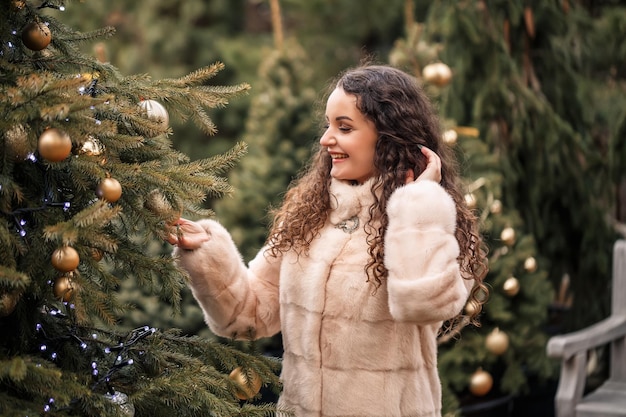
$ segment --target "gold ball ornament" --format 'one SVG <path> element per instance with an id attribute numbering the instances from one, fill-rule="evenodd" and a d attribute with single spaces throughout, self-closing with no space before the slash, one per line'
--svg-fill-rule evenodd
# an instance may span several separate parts
<path id="1" fill-rule="evenodd" d="M 251 380 L 249 381 L 247 376 L 242 367 L 235 368 L 228 377 L 236 384 L 237 388 L 235 393 L 238 399 L 243 400 L 247 400 L 253 398 L 260 390 L 262 383 L 261 378 L 253 370 L 248 370 Z"/>
<path id="2" fill-rule="evenodd" d="M 26 47 L 34 51 L 39 51 L 45 49 L 50 44 L 52 37 L 49 27 L 44 23 L 33 21 L 26 25 L 22 31 L 21 37 L 23 42 Z"/>
<path id="3" fill-rule="evenodd" d="M 17 304 L 21 296 L 20 292 L 17 291 L 13 292 L 7 293 L 0 295 L 0 317 L 5 317 L 9 315 L 14 311 Z"/>
<path id="4" fill-rule="evenodd" d="M 122 188 L 120 184 L 116 179 L 112 178 L 106 178 L 100 182 L 96 189 L 96 195 L 100 198 L 105 200 L 111 203 L 114 203 L 118 201 L 122 194 Z"/>
<path id="5" fill-rule="evenodd" d="M 488 334 L 485 340 L 485 345 L 488 350 L 495 355 L 501 355 L 506 352 L 509 346 L 509 339 L 508 335 L 504 332 L 499 330 L 499 328 L 495 328 L 493 331 Z"/>
<path id="6" fill-rule="evenodd" d="M 80 262 L 80 258 L 77 251 L 72 247 L 67 245 L 60 248 L 56 249 L 53 253 L 51 257 L 51 262 L 54 268 L 62 272 L 70 272 L 76 269 Z"/>
<path id="7" fill-rule="evenodd" d="M 71 154 L 72 144 L 70 137 L 64 132 L 55 128 L 47 128 L 40 136 L 38 140 L 38 150 L 41 156 L 45 159 L 52 162 L 59 162 L 64 160 Z"/>
<path id="8" fill-rule="evenodd" d="M 527 272 L 532 273 L 536 271 L 537 269 L 537 262 L 535 258 L 533 257 L 527 257 L 524 263 L 524 268 Z"/>
<path id="9" fill-rule="evenodd" d="M 160 103 L 154 100 L 142 100 L 140 103 L 140 107 L 146 111 L 148 118 L 155 121 L 160 122 L 167 126 L 169 125 L 169 115 L 167 111 L 164 106 Z"/>
<path id="10" fill-rule="evenodd" d="M 503 289 L 506 295 L 513 297 L 519 293 L 520 288 L 520 284 L 517 278 L 513 277 L 509 277 L 505 282 L 503 285 Z"/>
<path id="11" fill-rule="evenodd" d="M 66 302 L 70 302 L 73 297 L 74 293 L 74 285 L 70 277 L 66 275 L 64 275 L 56 279 L 53 288 L 53 293 L 56 298 Z"/>
<path id="12" fill-rule="evenodd" d="M 5 131 L 5 148 L 8 156 L 13 157 L 18 160 L 24 160 L 33 150 L 29 145 L 27 128 L 20 124 L 12 126 Z"/>
<path id="13" fill-rule="evenodd" d="M 493 379 L 491 374 L 481 368 L 480 368 L 471 375 L 469 389 L 471 393 L 477 396 L 483 396 L 487 394 L 491 389 L 493 385 Z"/>
<path id="14" fill-rule="evenodd" d="M 469 316 L 473 316 L 477 314 L 480 311 L 481 307 L 476 303 L 472 301 L 470 301 L 466 303 L 465 308 L 465 313 Z"/>
<path id="15" fill-rule="evenodd" d="M 169 224 L 173 224 L 175 222 L 181 217 L 182 213 L 180 210 L 176 210 L 172 205 L 159 190 L 154 190 L 148 194 L 144 203 L 144 206 L 153 213 L 164 220 Z"/>
<path id="16" fill-rule="evenodd" d="M 80 153 L 90 156 L 97 156 L 101 155 L 104 151 L 104 145 L 95 137 L 90 136 L 83 144 L 80 150 Z"/>
<path id="17" fill-rule="evenodd" d="M 25 7 L 25 1 L 23 0 L 13 0 L 11 3 L 11 8 L 16 11 L 21 10 Z"/>
<path id="18" fill-rule="evenodd" d="M 476 208 L 477 204 L 477 200 L 475 195 L 472 193 L 466 193 L 464 197 L 465 202 L 468 208 L 472 209 Z"/>
<path id="19" fill-rule="evenodd" d="M 458 138 L 458 134 L 456 130 L 452 129 L 447 129 L 443 134 L 443 140 L 446 144 L 451 145 L 457 144 L 456 143 Z"/>
<path id="20" fill-rule="evenodd" d="M 515 230 L 511 227 L 506 227 L 506 228 L 502 230 L 500 237 L 501 239 L 506 245 L 511 246 L 515 243 L 516 239 L 516 235 Z"/>
<path id="21" fill-rule="evenodd" d="M 439 62 L 426 65 L 422 71 L 422 76 L 428 83 L 433 84 L 439 87 L 446 86 L 451 81 L 452 75 L 451 69 L 444 63 Z"/>
<path id="22" fill-rule="evenodd" d="M 491 205 L 490 208 L 490 212 L 493 214 L 500 214 L 502 211 L 502 202 L 499 200 L 494 200 Z"/>

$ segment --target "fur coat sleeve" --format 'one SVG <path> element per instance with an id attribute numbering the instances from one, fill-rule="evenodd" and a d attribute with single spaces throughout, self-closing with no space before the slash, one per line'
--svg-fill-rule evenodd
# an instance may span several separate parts
<path id="1" fill-rule="evenodd" d="M 175 249 L 174 254 L 178 259 L 180 266 L 188 272 L 190 279 L 189 284 L 193 294 L 204 312 L 205 320 L 212 331 L 218 335 L 235 339 L 252 339 L 271 336 L 280 331 L 278 282 L 279 276 L 280 260 L 265 255 L 263 250 L 246 266 L 228 231 L 216 221 L 206 219 L 198 222 L 207 232 L 212 237 L 198 249 L 191 251 Z"/>
<path id="2" fill-rule="evenodd" d="M 385 264 L 388 271 L 388 288 L 390 312 L 394 318 L 400 321 L 411 321 L 424 324 L 440 322 L 455 316 L 463 309 L 474 281 L 461 278 L 458 260 L 459 248 L 455 235 L 456 211 L 454 202 L 449 194 L 437 183 L 427 180 L 420 180 L 397 189 L 390 198 L 387 209 L 389 220 L 389 224 L 385 240 Z"/>

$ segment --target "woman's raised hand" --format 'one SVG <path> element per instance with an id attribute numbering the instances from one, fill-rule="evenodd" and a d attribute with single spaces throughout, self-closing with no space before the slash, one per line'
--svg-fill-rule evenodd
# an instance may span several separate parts
<path id="1" fill-rule="evenodd" d="M 427 147 L 422 146 L 420 150 L 427 159 L 427 166 L 417 179 L 415 179 L 413 170 L 409 170 L 406 175 L 406 184 L 423 179 L 428 179 L 440 183 L 442 178 L 441 171 L 441 161 L 438 155 Z"/>
<path id="2" fill-rule="evenodd" d="M 200 224 L 180 217 L 172 226 L 172 231 L 167 238 L 167 241 L 171 244 L 186 250 L 194 250 L 199 248 L 202 244 L 210 239 L 210 236 L 204 228 Z"/>

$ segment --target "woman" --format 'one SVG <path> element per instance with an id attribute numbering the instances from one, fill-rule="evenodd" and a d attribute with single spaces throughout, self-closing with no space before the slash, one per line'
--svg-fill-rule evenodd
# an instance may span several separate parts
<path id="1" fill-rule="evenodd" d="M 284 353 L 281 377 L 284 387 L 278 407 L 292 411 L 298 416 L 420 417 L 441 415 L 441 390 L 437 367 L 437 339 L 443 324 L 457 323 L 468 299 L 478 307 L 483 303 L 475 294 L 486 291 L 482 282 L 487 269 L 475 218 L 465 205 L 452 153 L 442 144 L 437 119 L 428 100 L 414 78 L 392 67 L 369 65 L 347 71 L 338 78 L 328 98 L 325 113 L 326 125 L 317 150 L 304 174 L 290 187 L 280 208 L 275 213 L 266 245 L 246 268 L 228 232 L 218 222 L 209 219 L 193 222 L 183 219 L 178 222 L 179 233 L 170 237 L 181 266 L 189 272 L 191 290 L 202 308 L 209 327 L 218 335 L 239 339 L 256 339 L 282 332 Z"/>

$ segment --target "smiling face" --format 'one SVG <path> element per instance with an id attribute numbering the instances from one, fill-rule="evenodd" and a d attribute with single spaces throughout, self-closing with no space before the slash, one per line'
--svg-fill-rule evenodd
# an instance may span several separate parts
<path id="1" fill-rule="evenodd" d="M 328 152 L 332 158 L 332 168 L 330 174 L 333 178 L 348 181 L 354 181 L 361 184 L 374 175 L 374 162 L 375 147 L 378 136 L 374 123 L 362 114 L 357 107 L 357 96 L 345 93 L 342 88 L 336 88 L 328 98 L 325 115 L 327 124 L 326 130 L 320 139 L 320 143 Z"/>

